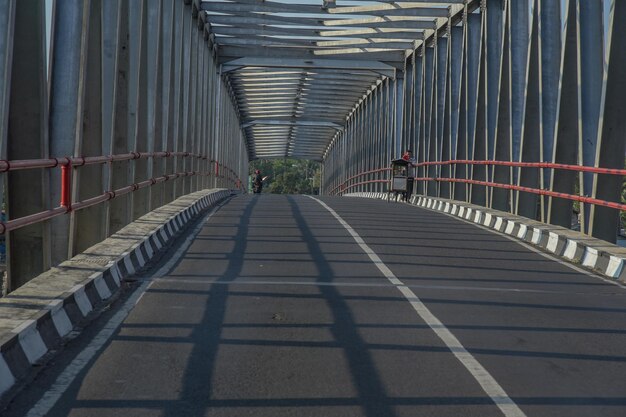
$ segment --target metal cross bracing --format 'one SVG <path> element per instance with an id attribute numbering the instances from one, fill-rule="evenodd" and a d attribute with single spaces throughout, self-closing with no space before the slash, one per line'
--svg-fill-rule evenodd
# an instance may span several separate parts
<path id="1" fill-rule="evenodd" d="M 323 192 L 332 194 L 356 191 L 384 191 L 390 160 L 401 156 L 401 149 L 412 148 L 417 158 L 416 193 L 470 202 L 569 228 L 576 213 L 581 231 L 608 241 L 615 241 L 619 225 L 618 216 L 626 207 L 620 197 L 625 170 L 626 130 L 626 48 L 622 45 L 626 35 L 626 2 L 619 0 L 481 0 L 479 9 L 466 11 L 461 22 L 452 22 L 440 36 L 418 46 L 405 62 L 403 84 L 389 78 L 377 86 L 349 117 L 345 130 L 338 131 L 324 155 Z"/>
<path id="2" fill-rule="evenodd" d="M 234 0 L 214 1 L 202 1 L 200 8 L 205 11 L 204 18 L 210 28 L 211 38 L 217 47 L 218 61 L 236 100 L 246 134 L 250 159 L 292 157 L 321 161 L 330 142 L 344 127 L 347 118 L 364 98 L 385 79 L 401 80 L 407 55 L 433 36 L 453 18 L 460 19 L 466 3 L 473 4 L 478 2 L 461 0 L 373 1 L 342 0 L 336 3 L 317 0 Z"/>
<path id="3" fill-rule="evenodd" d="M 199 2 L 179 0 L 0 0 L 0 195 L 7 214 L 0 219 L 0 236 L 7 239 L 8 290 L 14 289 L 46 270 L 94 245 L 143 215 L 186 194 L 206 188 L 238 188 L 248 175 L 248 162 L 245 136 L 231 89 L 220 75 L 216 52 L 198 13 Z"/>

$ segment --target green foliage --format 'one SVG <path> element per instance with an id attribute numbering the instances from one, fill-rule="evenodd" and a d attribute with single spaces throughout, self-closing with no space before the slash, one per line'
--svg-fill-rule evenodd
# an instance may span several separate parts
<path id="1" fill-rule="evenodd" d="M 255 169 L 260 169 L 262 176 L 270 176 L 264 183 L 263 193 L 288 194 L 318 194 L 320 183 L 320 164 L 316 162 L 303 160 L 289 159 L 276 159 L 274 160 L 260 160 L 254 161 L 250 164 L 252 176 Z"/>

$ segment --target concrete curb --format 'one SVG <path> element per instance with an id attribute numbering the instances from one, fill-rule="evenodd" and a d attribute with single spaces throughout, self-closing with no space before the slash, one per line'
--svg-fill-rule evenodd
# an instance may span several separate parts
<path id="1" fill-rule="evenodd" d="M 409 203 L 427 209 L 438 211 L 476 223 L 536 246 L 565 260 L 593 270 L 603 276 L 621 281 L 626 283 L 626 249 L 566 228 L 546 224 L 519 216 L 463 202 L 423 196 L 413 196 Z M 387 199 L 387 193 L 377 193 L 366 192 L 347 194 L 343 196 L 381 199 Z"/>
<path id="2" fill-rule="evenodd" d="M 34 365 L 77 326 L 89 320 L 87 316 L 96 308 L 111 298 L 121 287 L 123 280 L 138 271 L 188 223 L 212 206 L 231 195 L 230 190 L 214 189 L 201 191 L 184 196 L 147 214 L 81 254 L 40 275 L 0 300 L 0 395 L 8 391 L 15 383 L 28 374 Z"/>

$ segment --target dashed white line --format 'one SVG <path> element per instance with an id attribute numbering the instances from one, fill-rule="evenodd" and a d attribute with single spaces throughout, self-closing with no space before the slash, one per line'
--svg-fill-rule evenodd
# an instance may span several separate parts
<path id="1" fill-rule="evenodd" d="M 318 199 L 309 196 L 329 211 L 348 232 L 386 278 L 397 287 L 421 318 L 445 344 L 448 348 L 470 373 L 490 398 L 499 408 L 506 417 L 526 417 L 526 415 L 508 395 L 495 379 L 467 350 L 453 334 L 447 328 L 426 306 L 415 294 L 410 288 L 402 283 L 350 225 L 330 207 Z"/>

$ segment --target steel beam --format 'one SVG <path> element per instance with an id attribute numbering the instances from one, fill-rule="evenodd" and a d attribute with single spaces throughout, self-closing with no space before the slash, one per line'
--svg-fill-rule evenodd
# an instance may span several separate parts
<path id="1" fill-rule="evenodd" d="M 82 136 L 86 68 L 87 44 L 90 13 L 90 1 L 69 0 L 56 3 L 54 30 L 54 46 L 52 54 L 50 117 L 50 154 L 55 157 L 74 156 L 77 144 L 81 142 Z M 71 256 L 73 250 L 69 245 L 71 233 L 69 216 L 61 216 L 51 220 L 52 234 L 52 264 L 56 265 Z M 50 206 L 57 206 L 61 198 L 61 187 L 60 176 L 51 176 Z M 76 188 L 73 189 L 73 198 L 77 197 Z"/>
<path id="2" fill-rule="evenodd" d="M 624 169 L 624 157 L 626 150 L 626 117 L 624 117 L 624 96 L 626 92 L 626 49 L 622 43 L 626 36 L 626 27 L 623 23 L 626 18 L 626 3 L 617 0 L 611 13 L 608 44 L 609 58 L 608 73 L 604 84 L 603 93 L 604 100 L 601 107 L 601 116 L 599 129 L 598 146 L 595 161 L 596 167 Z M 619 221 L 619 210 L 594 205 L 591 210 L 590 235 L 614 243 L 616 238 Z M 595 175 L 593 185 L 593 197 L 607 201 L 620 202 L 624 178 L 616 175 Z"/>
<path id="3" fill-rule="evenodd" d="M 540 6 L 535 4 L 531 27 L 531 40 L 529 48 L 528 73 L 527 88 L 525 92 L 526 100 L 524 114 L 524 121 L 520 146 L 520 162 L 541 162 L 541 148 L 543 133 L 541 126 L 541 80 L 539 32 Z M 538 206 L 539 199 L 537 194 L 517 191 L 516 214 L 535 220 L 541 219 L 542 212 Z M 540 187 L 539 172 L 538 168 L 520 168 L 517 184 L 524 187 L 536 188 Z"/>
<path id="4" fill-rule="evenodd" d="M 4 82 L 3 101 L 8 97 L 8 115 L 2 114 L 7 120 L 7 140 L 3 142 L 3 156 L 11 160 L 48 158 L 48 100 L 46 76 L 47 68 L 46 56 L 45 11 L 44 4 L 36 0 L 21 0 L 4 9 L 3 20 L 8 23 L 8 30 L 4 31 L 4 59 L 11 57 L 10 66 L 4 69 L 4 75 L 0 82 Z M 50 253 L 50 236 L 48 224 L 39 223 L 9 233 L 6 238 L 7 256 L 8 292 L 19 287 L 51 266 Z M 42 211 L 50 207 L 47 198 L 48 190 L 46 184 L 49 174 L 43 170 L 13 171 L 7 175 L 6 202 L 6 215 L 10 220 Z"/>
<path id="5" fill-rule="evenodd" d="M 561 72 L 558 107 L 558 116 L 552 162 L 573 165 L 578 164 L 578 147 L 581 139 L 580 118 L 580 67 L 578 42 L 579 36 L 578 29 L 577 0 L 571 0 L 566 3 L 565 41 L 561 63 Z M 565 199 L 551 198 L 548 201 L 548 211 L 547 222 L 553 224 L 568 228 L 572 226 L 573 208 L 573 201 Z M 551 177 L 550 190 L 570 194 L 574 193 L 577 176 L 577 172 L 566 170 L 553 170 Z"/>
<path id="6" fill-rule="evenodd" d="M 75 154 L 85 156 L 101 156 L 105 151 L 103 144 L 103 81 L 102 20 L 103 12 L 101 0 L 90 0 L 89 5 L 89 24 L 86 36 L 87 45 L 86 50 L 86 62 L 81 67 L 81 88 L 90 93 L 84 95 L 83 112 L 78 118 L 83 131 L 77 136 L 75 147 Z M 107 224 L 105 205 L 96 205 L 71 214 L 70 221 L 70 247 L 71 255 L 77 254 L 106 238 Z M 103 172 L 105 168 L 101 165 L 93 165 L 83 167 L 74 171 L 72 184 L 74 188 L 73 193 L 76 201 L 82 201 L 100 195 L 105 188 Z"/>

